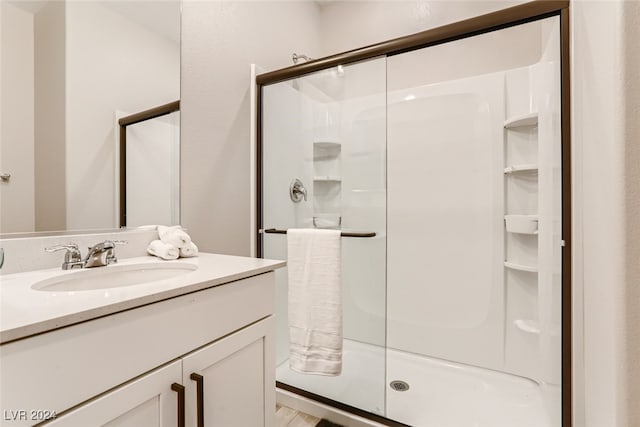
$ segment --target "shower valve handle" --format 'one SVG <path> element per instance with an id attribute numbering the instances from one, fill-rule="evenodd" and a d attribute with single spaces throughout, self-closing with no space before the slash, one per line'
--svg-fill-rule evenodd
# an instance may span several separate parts
<path id="1" fill-rule="evenodd" d="M 302 200 L 307 201 L 307 191 L 303 184 L 300 180 L 296 178 L 291 182 L 289 190 L 291 200 L 295 203 L 301 202 Z"/>

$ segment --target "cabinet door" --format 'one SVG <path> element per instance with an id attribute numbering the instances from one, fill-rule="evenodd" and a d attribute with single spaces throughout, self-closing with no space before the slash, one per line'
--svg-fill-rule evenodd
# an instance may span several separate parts
<path id="1" fill-rule="evenodd" d="M 120 427 L 172 427 L 177 425 L 178 409 L 178 393 L 171 389 L 172 383 L 182 383 L 182 368 L 180 360 L 156 370 L 132 382 L 117 388 L 59 417 L 47 426 L 64 427 L 78 427 L 97 426 Z"/>
<path id="2" fill-rule="evenodd" d="M 186 407 L 187 415 L 187 425 L 201 427 L 273 427 L 275 422 L 275 359 L 273 341 L 273 321 L 271 316 L 263 320 L 234 333 L 191 354 L 183 359 L 183 373 L 187 399 Z M 202 406 L 199 410 L 199 399 Z"/>

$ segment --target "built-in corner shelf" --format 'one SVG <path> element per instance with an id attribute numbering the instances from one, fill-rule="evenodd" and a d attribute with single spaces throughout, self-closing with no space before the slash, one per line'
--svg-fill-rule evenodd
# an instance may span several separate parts
<path id="1" fill-rule="evenodd" d="M 314 148 L 324 149 L 327 150 L 331 149 L 336 150 L 340 148 L 341 146 L 341 142 L 336 140 L 315 140 L 313 143 Z"/>
<path id="2" fill-rule="evenodd" d="M 526 127 L 534 126 L 538 124 L 538 112 L 530 113 L 518 116 L 513 117 L 509 119 L 504 122 L 504 129 L 512 129 Z"/>
<path id="3" fill-rule="evenodd" d="M 538 234 L 538 215 L 504 215 L 505 224 L 506 232 L 521 234 Z"/>
<path id="4" fill-rule="evenodd" d="M 504 174 L 538 174 L 538 168 L 537 164 L 522 164 L 520 165 L 511 165 L 504 168 Z"/>
<path id="5" fill-rule="evenodd" d="M 504 261 L 504 266 L 509 269 L 527 272 L 537 273 L 538 272 L 538 268 L 537 267 L 518 264 L 506 261 Z"/>
<path id="6" fill-rule="evenodd" d="M 518 319 L 514 321 L 514 325 L 519 329 L 525 332 L 532 334 L 540 334 L 540 330 L 539 325 L 537 321 L 533 320 Z"/>
<path id="7" fill-rule="evenodd" d="M 341 178 L 340 177 L 332 176 L 314 176 L 313 181 L 316 182 L 330 182 L 337 183 L 341 182 Z"/>

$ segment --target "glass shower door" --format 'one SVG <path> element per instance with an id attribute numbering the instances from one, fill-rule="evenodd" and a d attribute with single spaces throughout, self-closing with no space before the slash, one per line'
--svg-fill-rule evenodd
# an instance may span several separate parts
<path id="1" fill-rule="evenodd" d="M 292 228 L 328 228 L 341 230 L 343 332 L 344 338 L 342 373 L 338 376 L 324 376 L 303 374 L 290 369 L 288 360 L 289 348 L 288 334 L 287 269 L 276 271 L 276 335 L 277 381 L 313 394 L 381 415 L 385 414 L 386 208 L 386 57 L 337 67 L 263 87 L 262 100 L 262 256 L 266 258 L 287 259 L 287 237 L 280 232 Z"/>
<path id="2" fill-rule="evenodd" d="M 387 417 L 411 425 L 428 427 L 491 426 L 549 427 L 561 425 L 561 347 L 562 229 L 560 102 L 560 30 L 557 16 L 404 53 L 387 58 L 388 84 L 388 195 L 387 382 L 404 381 L 411 389 L 389 389 L 387 396 Z"/>

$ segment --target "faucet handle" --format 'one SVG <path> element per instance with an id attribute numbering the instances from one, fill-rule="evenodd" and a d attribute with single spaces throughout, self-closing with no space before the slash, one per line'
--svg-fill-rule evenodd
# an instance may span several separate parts
<path id="1" fill-rule="evenodd" d="M 45 251 L 50 253 L 62 250 L 72 251 L 76 250 L 80 250 L 77 244 L 73 243 L 69 243 L 67 244 L 55 245 L 44 249 Z"/>
<path id="2" fill-rule="evenodd" d="M 56 245 L 43 249 L 49 253 L 54 252 L 62 250 L 66 250 L 64 262 L 61 267 L 66 270 L 76 267 L 82 267 L 81 253 L 77 244 L 73 243 L 69 243 L 67 244 Z"/>
<path id="3" fill-rule="evenodd" d="M 104 242 L 105 246 L 109 248 L 108 253 L 106 259 L 107 264 L 112 264 L 117 262 L 117 258 L 115 254 L 115 246 L 120 246 L 128 244 L 128 241 L 124 240 L 108 240 Z"/>

